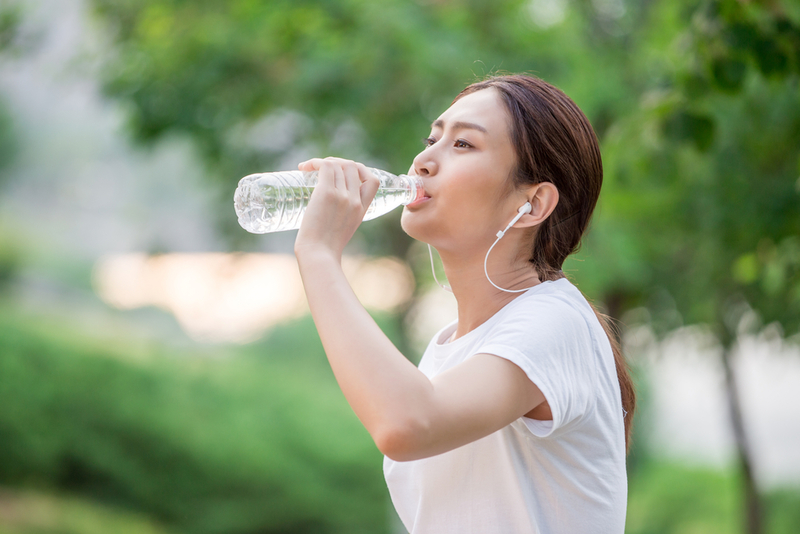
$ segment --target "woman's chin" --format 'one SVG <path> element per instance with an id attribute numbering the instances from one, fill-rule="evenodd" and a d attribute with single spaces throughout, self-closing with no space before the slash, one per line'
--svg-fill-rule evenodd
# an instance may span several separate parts
<path id="1" fill-rule="evenodd" d="M 414 239 L 421 241 L 425 241 L 424 236 L 424 232 L 419 223 L 419 219 L 416 214 L 404 208 L 400 221 L 401 227 L 405 233 Z"/>

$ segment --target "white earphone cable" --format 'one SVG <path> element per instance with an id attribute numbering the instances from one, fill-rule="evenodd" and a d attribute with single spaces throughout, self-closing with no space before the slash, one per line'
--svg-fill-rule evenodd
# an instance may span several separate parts
<path id="1" fill-rule="evenodd" d="M 503 231 L 501 231 L 496 234 L 497 238 L 487 251 L 484 261 L 484 272 L 487 279 L 495 288 L 505 292 L 514 293 L 519 293 L 524 292 L 534 286 L 518 290 L 511 290 L 500 287 L 493 282 L 489 276 L 487 264 L 488 264 L 488 258 L 490 253 L 494 247 L 511 227 L 524 215 L 531 212 L 532 208 L 531 204 L 528 202 L 518 209 L 518 213 L 510 223 L 506 227 Z"/>
<path id="2" fill-rule="evenodd" d="M 438 279 L 435 272 L 434 263 L 432 252 L 432 247 L 428 244 L 429 253 L 431 262 L 431 266 L 434 279 L 439 286 L 443 289 L 451 293 L 452 293 L 452 289 L 448 286 L 441 283 Z"/>
<path id="3" fill-rule="evenodd" d="M 512 293 L 519 293 L 524 292 L 534 286 L 518 290 L 511 290 L 500 287 L 493 282 L 489 276 L 487 267 L 488 259 L 490 253 L 494 247 L 500 240 L 503 236 L 505 232 L 499 232 L 497 238 L 491 246 L 487 252 L 485 257 L 484 264 L 484 269 L 485 275 L 490 284 L 496 288 L 502 291 Z"/>

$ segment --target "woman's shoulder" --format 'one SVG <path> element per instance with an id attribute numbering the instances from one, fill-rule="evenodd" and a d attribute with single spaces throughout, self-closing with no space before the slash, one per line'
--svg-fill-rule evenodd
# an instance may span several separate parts
<path id="1" fill-rule="evenodd" d="M 559 348 L 576 354 L 604 352 L 607 338 L 602 326 L 589 303 L 578 289 L 568 280 L 563 278 L 556 281 L 544 283 L 539 291 L 532 291 L 521 296 L 504 309 L 502 315 L 486 333 L 487 338 L 502 339 L 535 351 L 539 348 Z"/>
<path id="2" fill-rule="evenodd" d="M 587 315 L 594 316 L 591 307 L 585 298 L 575 285 L 565 278 L 544 282 L 536 286 L 516 299 L 508 306 L 506 315 L 512 317 L 522 313 L 544 319 L 549 318 L 572 322 L 578 322 L 585 321 Z"/>

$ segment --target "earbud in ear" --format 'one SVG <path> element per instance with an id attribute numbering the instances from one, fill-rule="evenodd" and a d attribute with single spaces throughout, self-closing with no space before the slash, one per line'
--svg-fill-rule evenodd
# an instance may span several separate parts
<path id="1" fill-rule="evenodd" d="M 518 209 L 518 214 L 514 218 L 507 226 L 504 230 L 499 232 L 496 234 L 498 238 L 502 238 L 506 231 L 514 225 L 522 216 L 531 212 L 532 210 L 532 206 L 529 201 L 525 203 L 525 204 Z"/>

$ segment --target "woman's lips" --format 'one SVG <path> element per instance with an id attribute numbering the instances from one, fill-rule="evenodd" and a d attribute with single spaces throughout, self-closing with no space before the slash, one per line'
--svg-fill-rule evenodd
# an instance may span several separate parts
<path id="1" fill-rule="evenodd" d="M 431 197 L 427 196 L 428 195 L 424 192 L 422 197 L 406 205 L 405 207 L 413 210 L 414 209 L 420 206 L 429 200 L 430 200 Z"/>

